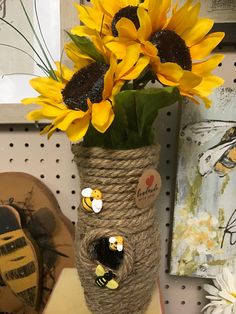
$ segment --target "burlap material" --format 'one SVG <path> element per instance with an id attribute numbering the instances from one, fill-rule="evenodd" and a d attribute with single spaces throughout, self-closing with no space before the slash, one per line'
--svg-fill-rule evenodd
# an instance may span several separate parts
<path id="1" fill-rule="evenodd" d="M 159 146 L 153 146 L 129 150 L 110 150 L 99 148 L 86 148 L 78 144 L 72 147 L 74 158 L 78 166 L 81 183 L 81 190 L 88 187 L 93 189 L 98 188 L 103 192 L 103 210 L 98 214 L 86 212 L 81 205 L 78 209 L 78 219 L 76 239 L 76 262 L 78 271 L 84 291 L 87 304 L 92 313 L 97 314 L 139 314 L 144 313 L 150 301 L 153 289 L 157 279 L 160 254 L 160 242 L 155 207 L 140 209 L 135 205 L 135 197 L 138 181 L 145 168 L 155 168 L 158 162 Z M 98 287 L 95 283 L 95 270 L 99 262 L 92 259 L 93 243 L 100 238 L 113 236 L 120 235 L 124 238 L 124 255 L 122 263 L 115 273 L 120 287 L 116 290 Z"/>

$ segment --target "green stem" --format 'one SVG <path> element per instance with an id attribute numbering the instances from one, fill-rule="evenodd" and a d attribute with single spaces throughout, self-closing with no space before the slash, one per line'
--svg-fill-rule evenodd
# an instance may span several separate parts
<path id="1" fill-rule="evenodd" d="M 22 0 L 20 0 L 20 2 L 26 17 L 36 39 L 43 54 L 50 69 L 49 74 L 54 80 L 58 80 L 55 74 L 53 67 L 52 67 L 50 62 L 48 58 L 46 53 L 45 52 L 40 40 L 34 28 L 30 19 L 23 3 Z"/>
<path id="2" fill-rule="evenodd" d="M 2 46 L 12 48 L 22 52 L 23 53 L 30 57 L 40 69 L 44 71 L 44 74 L 45 72 L 48 76 L 47 70 L 44 68 L 39 64 L 37 62 L 33 57 L 33 56 L 29 54 L 29 53 L 24 50 L 19 48 L 12 45 L 1 43 L 0 42 L 0 46 Z"/>
<path id="3" fill-rule="evenodd" d="M 52 61 L 54 62 L 54 60 L 50 52 L 50 50 L 49 50 L 43 34 L 42 31 L 39 18 L 38 15 L 37 5 L 36 0 L 34 0 L 34 6 L 36 17 L 37 22 L 39 30 L 41 36 L 46 49 Z"/>
<path id="4" fill-rule="evenodd" d="M 46 64 L 44 62 L 40 55 L 38 54 L 36 50 L 26 37 L 15 27 L 7 21 L 5 19 L 1 18 L 0 19 L 2 21 L 12 28 L 24 39 L 34 52 L 37 56 L 41 62 L 48 71 L 49 74 L 49 69 L 48 69 Z"/>

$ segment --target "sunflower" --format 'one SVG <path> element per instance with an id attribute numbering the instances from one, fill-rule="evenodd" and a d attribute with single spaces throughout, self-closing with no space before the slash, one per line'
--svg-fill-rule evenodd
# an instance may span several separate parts
<path id="1" fill-rule="evenodd" d="M 80 20 L 82 21 L 85 26 L 77 26 L 72 29 L 72 33 L 76 34 L 80 36 L 90 36 L 92 31 L 95 30 L 103 36 L 111 35 L 118 36 L 118 32 L 116 26 L 117 22 L 123 17 L 130 19 L 138 30 L 139 26 L 139 20 L 137 14 L 137 10 L 143 1 L 139 0 L 121 0 L 117 1 L 103 0 L 91 0 L 92 7 L 81 5 L 75 4 L 79 13 Z"/>
<path id="2" fill-rule="evenodd" d="M 35 103 L 41 106 L 41 109 L 30 112 L 26 118 L 37 121 L 43 119 L 49 119 L 53 122 L 43 130 L 42 133 L 48 133 L 49 138 L 57 128 L 65 132 L 71 141 L 76 141 L 82 138 L 86 133 L 91 122 L 92 124 L 99 132 L 104 133 L 109 127 L 114 119 L 113 104 L 113 96 L 118 93 L 125 82 L 131 80 L 136 79 L 149 63 L 149 57 L 140 57 L 139 48 L 134 45 L 127 49 L 127 53 L 125 57 L 122 61 L 118 61 L 115 56 L 111 55 L 110 64 L 96 62 L 83 58 L 83 62 L 87 61 L 87 65 L 80 67 L 80 58 L 78 52 L 78 60 L 75 59 L 76 53 L 70 46 L 70 52 L 76 62 L 75 69 L 80 69 L 77 71 L 72 71 L 60 63 L 56 63 L 57 69 L 55 73 L 57 80 L 47 77 L 35 78 L 30 81 L 31 86 L 41 95 L 35 98 L 29 98 L 21 100 L 25 104 L 30 104 Z"/>
<path id="3" fill-rule="evenodd" d="M 137 29 L 131 19 L 123 17 L 117 22 L 116 26 L 118 33 L 118 37 L 113 39 L 106 37 L 106 46 L 120 59 L 128 46 L 138 43 L 143 54 L 151 57 L 150 64 L 158 79 L 164 85 L 173 86 L 177 86 L 182 96 L 186 96 L 198 103 L 201 98 L 208 108 L 211 103 L 208 97 L 212 92 L 213 89 L 223 84 L 224 81 L 219 77 L 212 75 L 212 70 L 223 60 L 223 55 L 218 54 L 207 59 L 211 52 L 220 42 L 224 38 L 224 33 L 220 32 L 208 34 L 213 25 L 213 21 L 206 18 L 199 18 L 200 3 L 192 5 L 193 1 L 189 0 L 180 8 L 176 5 L 173 10 L 171 17 L 167 18 L 171 3 L 171 1 L 151 0 L 145 0 L 143 4 L 138 7 L 137 12 L 140 27 Z"/>

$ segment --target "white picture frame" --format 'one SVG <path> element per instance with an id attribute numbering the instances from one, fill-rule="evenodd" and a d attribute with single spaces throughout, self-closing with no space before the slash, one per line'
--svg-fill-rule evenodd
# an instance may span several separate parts
<path id="1" fill-rule="evenodd" d="M 68 37 L 65 32 L 65 30 L 69 31 L 71 27 L 77 23 L 79 23 L 77 11 L 74 6 L 74 0 L 37 0 L 38 13 L 44 37 L 55 60 L 60 60 L 61 52 L 63 44 Z M 20 103 L 20 99 L 27 97 L 34 97 L 36 94 L 29 84 L 30 76 L 22 75 L 9 75 L 3 85 L 4 78 L 1 73 L 0 80 L 0 124 L 28 124 L 33 122 L 26 119 L 27 113 L 37 106 L 25 106 Z M 0 0 L 0 16 L 5 18 L 7 21 L 7 5 L 14 1 L 14 5 L 16 0 Z M 13 85 L 13 91 L 20 87 L 21 92 L 18 97 L 17 95 L 8 97 L 3 93 Z M 25 6 L 34 0 L 23 0 Z M 0 57 L 0 63 L 4 62 L 4 58 Z M 31 36 L 32 43 L 34 46 L 34 40 Z M 17 46 L 17 42 L 14 42 L 14 46 Z M 37 73 L 35 69 L 33 69 L 33 73 Z M 82 2 L 77 0 L 77 4 Z M 17 12 L 17 16 L 19 16 L 19 12 Z M 36 21 L 35 16 L 33 21 Z M 2 88 L 1 85 L 1 78 L 2 80 Z M 10 41 L 7 42 L 11 45 Z M 54 38 L 54 43 L 52 39 L 52 38 Z M 43 75 L 42 73 L 38 75 Z M 23 97 L 21 96 L 22 92 Z M 6 56 L 7 58 L 7 51 Z"/>

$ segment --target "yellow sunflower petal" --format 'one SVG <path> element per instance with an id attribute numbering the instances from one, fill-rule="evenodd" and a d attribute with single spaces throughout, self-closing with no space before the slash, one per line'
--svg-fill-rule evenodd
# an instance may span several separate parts
<path id="1" fill-rule="evenodd" d="M 196 74 L 204 76 L 205 75 L 209 75 L 219 64 L 223 59 L 224 57 L 224 55 L 220 54 L 215 54 L 207 60 L 202 62 L 196 63 L 192 65 L 192 72 L 196 73 Z"/>
<path id="2" fill-rule="evenodd" d="M 148 40 L 152 33 L 152 27 L 150 18 L 148 12 L 144 9 L 140 7 L 139 7 L 137 11 L 137 14 L 139 19 L 140 27 L 138 30 L 138 37 L 140 41 Z"/>
<path id="3" fill-rule="evenodd" d="M 120 38 L 125 37 L 129 38 L 131 40 L 136 40 L 137 38 L 137 31 L 135 26 L 132 21 L 127 18 L 122 17 L 116 24 L 116 28 L 118 32 Z"/>
<path id="4" fill-rule="evenodd" d="M 55 62 L 55 64 L 57 68 L 56 74 L 59 79 L 62 79 L 63 82 L 65 80 L 67 82 L 71 79 L 74 73 L 74 72 L 60 62 Z"/>
<path id="5" fill-rule="evenodd" d="M 101 27 L 106 21 L 104 20 L 104 16 L 103 12 L 95 10 L 91 7 L 87 6 L 79 6 L 78 4 L 77 8 L 79 12 L 80 20 L 88 27 L 92 29 L 96 29 L 98 32 L 101 31 Z M 103 28 L 103 32 L 107 33 L 107 30 L 104 26 Z"/>
<path id="6" fill-rule="evenodd" d="M 57 128 L 63 131 L 66 131 L 73 121 L 77 119 L 81 119 L 85 117 L 84 116 L 89 114 L 89 111 L 84 112 L 80 110 L 69 110 L 67 114 L 64 118 L 60 123 L 57 123 Z"/>
<path id="7" fill-rule="evenodd" d="M 176 33 L 182 37 L 182 33 L 183 33 L 187 30 L 194 27 L 194 26 L 197 22 L 200 10 L 200 3 L 197 3 L 196 5 L 190 8 L 185 16 L 183 16 L 183 18 L 173 29 Z"/>
<path id="8" fill-rule="evenodd" d="M 86 26 L 78 25 L 76 26 L 71 29 L 71 33 L 74 35 L 81 36 L 86 36 L 84 37 L 91 36 L 96 36 L 96 30 L 90 28 Z"/>
<path id="9" fill-rule="evenodd" d="M 189 71 L 184 71 L 183 75 L 180 80 L 179 85 L 180 90 L 185 90 L 183 91 L 191 90 L 195 87 L 199 85 L 202 81 L 202 77 L 195 74 Z"/>
<path id="10" fill-rule="evenodd" d="M 222 85 L 223 85 L 224 81 L 223 79 L 217 76 L 210 75 L 212 76 L 203 77 L 201 84 L 200 84 L 195 88 L 194 89 L 198 95 L 201 95 L 201 97 L 205 97 L 209 96 L 212 92 L 212 90 Z"/>
<path id="11" fill-rule="evenodd" d="M 47 117 L 43 114 L 41 109 L 39 110 L 34 110 L 28 113 L 26 117 L 29 120 L 34 121 L 38 121 L 43 119 L 47 119 L 49 117 Z"/>
<path id="12" fill-rule="evenodd" d="M 151 20 L 152 27 L 152 31 L 153 33 L 163 28 L 166 23 L 167 19 L 167 12 L 168 12 L 171 5 L 171 0 L 145 0 L 141 7 L 145 8 L 147 10 Z"/>
<path id="13" fill-rule="evenodd" d="M 43 78 L 35 78 L 30 80 L 30 84 L 36 91 L 44 96 L 56 101 L 59 103 L 62 102 L 62 97 L 61 92 L 65 85 L 65 84 L 62 83 L 54 80 L 51 78 L 45 77 L 41 77 Z"/>
<path id="14" fill-rule="evenodd" d="M 190 52 L 192 59 L 199 60 L 200 60 L 208 56 L 211 52 L 221 41 L 224 37 L 225 34 L 222 32 L 215 32 L 217 33 L 212 33 L 208 35 L 204 38 L 196 45 L 195 45 L 190 48 Z"/>
<path id="15" fill-rule="evenodd" d="M 140 2 L 140 0 L 120 0 L 121 4 L 122 7 L 131 6 L 138 6 Z M 111 0 L 106 0 L 109 1 Z"/>
<path id="16" fill-rule="evenodd" d="M 190 47 L 196 44 L 200 41 L 206 36 L 213 26 L 214 22 L 213 20 L 209 19 L 201 18 L 203 19 L 199 19 L 195 25 L 193 27 L 189 28 L 182 33 L 181 36 L 183 40 L 185 40 L 186 45 L 189 47 Z"/>
<path id="17" fill-rule="evenodd" d="M 96 0 L 92 0 L 92 4 L 95 5 L 93 6 L 100 10 L 105 14 L 110 16 L 112 19 L 116 13 L 121 9 L 121 6 L 120 1 Z"/>
<path id="18" fill-rule="evenodd" d="M 117 59 L 121 60 L 124 59 L 126 52 L 127 47 L 134 42 L 130 42 L 128 45 L 127 42 L 123 41 L 119 40 L 121 41 L 116 41 L 108 42 L 106 43 L 106 47 L 115 55 Z"/>
<path id="19" fill-rule="evenodd" d="M 106 99 L 110 97 L 111 95 L 114 82 L 114 75 L 117 65 L 117 61 L 115 57 L 116 56 L 111 56 L 110 62 L 110 66 L 104 77 L 104 84 L 103 95 L 103 99 Z"/>
<path id="20" fill-rule="evenodd" d="M 70 42 L 68 43 L 66 43 L 64 47 L 65 49 L 65 51 L 68 57 L 72 60 L 77 71 L 86 66 L 92 62 L 94 62 L 94 60 L 90 57 L 81 53 L 78 48 L 74 43 Z"/>
<path id="21" fill-rule="evenodd" d="M 168 63 L 162 63 L 158 65 L 158 70 L 157 75 L 159 80 L 165 85 L 171 86 L 175 86 L 179 84 L 179 82 L 183 75 L 184 70 L 178 65 L 174 63 L 166 62 Z"/>
<path id="22" fill-rule="evenodd" d="M 149 63 L 150 59 L 148 56 L 144 56 L 139 59 L 134 67 L 126 74 L 122 76 L 122 79 L 125 80 L 133 80 L 137 78 Z"/>
<path id="23" fill-rule="evenodd" d="M 130 71 L 130 70 L 135 64 L 138 61 L 140 52 L 140 46 L 139 44 L 135 44 L 135 45 L 130 46 L 127 48 L 125 58 L 119 63 L 115 72 L 115 76 L 117 80 L 122 78 L 126 73 Z"/>
<path id="24" fill-rule="evenodd" d="M 145 55 L 151 57 L 156 57 L 158 53 L 158 50 L 157 49 L 151 42 L 147 41 L 143 41 L 141 45 L 141 52 Z"/>
<path id="25" fill-rule="evenodd" d="M 109 127 L 114 119 L 114 113 L 110 102 L 108 101 L 103 101 L 99 103 L 94 103 L 92 107 L 92 123 L 93 125 L 99 132 L 104 133 Z"/>
<path id="26" fill-rule="evenodd" d="M 66 133 L 69 139 L 73 142 L 75 142 L 82 139 L 85 135 L 88 129 L 90 121 L 90 115 L 86 115 L 81 119 L 77 119 L 72 122 L 68 128 L 67 127 Z"/>
<path id="27" fill-rule="evenodd" d="M 168 23 L 167 29 L 174 30 L 184 19 L 185 21 L 188 15 L 188 12 L 190 9 L 193 1 L 192 0 L 188 0 L 182 7 L 178 8 L 178 2 L 176 5 L 173 10 L 172 16 L 171 17 Z"/>

